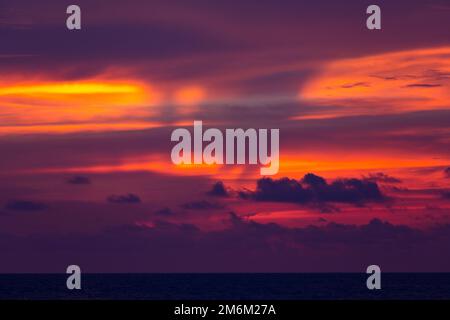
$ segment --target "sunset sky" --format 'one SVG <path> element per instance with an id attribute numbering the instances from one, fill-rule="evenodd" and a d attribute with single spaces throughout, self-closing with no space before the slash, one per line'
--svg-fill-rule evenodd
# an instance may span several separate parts
<path id="1" fill-rule="evenodd" d="M 0 272 L 64 272 L 67 265 L 76 264 L 88 272 L 258 272 L 363 271 L 371 263 L 390 271 L 450 271 L 450 53 L 450 2 L 443 0 L 378 1 L 382 11 L 382 30 L 371 31 L 366 28 L 366 9 L 371 1 L 340 1 L 258 0 L 234 1 L 130 0 L 126 1 L 76 0 L 82 11 L 82 30 L 68 31 L 65 24 L 68 1 L 0 0 Z M 204 128 L 280 128 L 280 173 L 264 179 L 255 165 L 174 165 L 170 159 L 172 130 L 180 127 L 192 130 L 193 120 L 202 120 Z"/>

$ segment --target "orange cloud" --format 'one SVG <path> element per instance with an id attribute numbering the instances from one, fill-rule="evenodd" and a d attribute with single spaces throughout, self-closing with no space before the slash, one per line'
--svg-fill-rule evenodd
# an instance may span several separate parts
<path id="1" fill-rule="evenodd" d="M 280 165 L 280 169 L 279 176 L 296 176 L 310 172 L 317 172 L 338 171 L 355 172 L 369 170 L 400 169 L 409 168 L 423 168 L 444 166 L 448 164 L 448 159 L 443 159 L 433 158 L 426 154 L 422 155 L 395 154 L 371 153 L 362 154 L 356 153 L 346 153 L 344 152 L 331 155 L 328 153 L 295 154 L 285 154 Z"/>
<path id="2" fill-rule="evenodd" d="M 136 93 L 140 90 L 137 86 L 126 84 L 91 83 L 87 82 L 88 83 L 57 83 L 29 85 L 23 85 L 0 88 L 0 96 L 13 95 L 38 95 L 53 94 L 58 95 L 62 94 L 67 95 L 76 94 L 74 95 L 89 94 L 117 94 Z"/>
<path id="3" fill-rule="evenodd" d="M 170 157 L 164 154 L 154 154 L 152 155 L 140 156 L 131 158 L 127 157 L 117 159 L 114 163 L 106 163 L 103 165 L 89 165 L 81 167 L 71 167 L 47 168 L 28 171 L 19 171 L 22 173 L 97 173 L 124 172 L 151 172 L 174 176 L 212 176 L 216 178 L 227 179 L 237 179 L 244 175 L 247 167 L 243 165 L 238 166 L 224 165 L 209 165 L 205 164 L 193 165 L 175 165 L 171 162 Z"/>
<path id="4" fill-rule="evenodd" d="M 187 87 L 179 89 L 175 94 L 175 102 L 180 105 L 185 106 L 191 106 L 196 105 L 204 101 L 206 95 L 204 89 L 203 89 L 199 87 L 192 86 L 194 87 Z"/>
<path id="5" fill-rule="evenodd" d="M 301 90 L 299 95 L 300 99 L 320 104 L 347 107 L 332 113 L 324 113 L 311 115 L 307 117 L 329 117 L 359 114 L 376 114 L 444 108 L 450 108 L 450 47 L 437 48 L 405 51 L 334 61 L 324 66 Z"/>
<path id="6" fill-rule="evenodd" d="M 150 115 L 152 111 L 151 107 L 159 102 L 159 94 L 149 86 L 132 80 L 118 80 L 114 81 L 97 78 L 75 82 L 66 82 L 56 83 L 45 80 L 29 82 L 21 81 L 0 84 L 0 103 L 2 107 L 0 114 L 1 123 L 0 128 L 0 134 L 44 133 L 61 133 L 90 130 L 114 129 L 113 123 L 117 124 L 114 128 L 140 128 L 149 126 L 144 121 L 128 120 Z"/>
<path id="7" fill-rule="evenodd" d="M 91 123 L 69 124 L 36 125 L 27 125 L 5 126 L 0 126 L 0 135 L 4 136 L 8 135 L 27 134 L 65 134 L 79 132 L 93 132 L 116 131 L 121 131 L 140 130 L 154 128 L 164 126 L 164 123 L 152 122 L 131 122 L 117 123 L 111 122 L 113 123 Z"/>
<path id="8" fill-rule="evenodd" d="M 177 114 L 188 114 L 196 111 L 199 104 L 206 100 L 206 90 L 200 86 L 188 86 L 177 88 L 170 87 L 156 89 L 148 84 L 136 79 L 128 72 L 123 71 L 121 75 L 105 73 L 91 78 L 71 82 L 67 81 L 59 82 L 43 77 L 28 80 L 22 75 L 12 75 L 10 79 L 0 78 L 0 135 L 34 134 L 45 133 L 55 134 L 88 131 L 137 130 L 161 125 L 157 121 L 147 120 L 157 115 L 157 109 L 167 104 L 175 105 Z"/>

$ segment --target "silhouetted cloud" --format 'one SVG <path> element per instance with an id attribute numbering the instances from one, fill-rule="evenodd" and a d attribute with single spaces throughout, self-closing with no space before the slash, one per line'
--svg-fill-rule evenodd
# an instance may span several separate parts
<path id="1" fill-rule="evenodd" d="M 376 182 L 368 181 L 365 179 L 339 179 L 329 183 L 322 177 L 309 173 L 304 176 L 300 181 L 288 178 L 277 179 L 267 178 L 258 179 L 256 191 L 248 191 L 240 193 L 241 198 L 248 199 L 253 199 L 259 201 L 290 202 L 296 203 L 327 202 L 335 202 L 359 204 L 372 201 L 381 201 L 385 199 Z"/>
<path id="2" fill-rule="evenodd" d="M 15 211 L 40 211 L 46 209 L 47 207 L 45 204 L 38 202 L 22 200 L 18 200 L 16 201 L 12 201 L 7 203 L 5 207 L 5 209 Z"/>
<path id="3" fill-rule="evenodd" d="M 175 215 L 174 214 L 174 213 L 170 208 L 166 207 L 156 211 L 155 212 L 156 215 L 167 216 Z"/>
<path id="4" fill-rule="evenodd" d="M 178 224 L 161 221 L 155 223 L 150 227 L 143 225 L 126 225 L 95 234 L 75 233 L 63 233 L 23 236 L 12 236 L 0 235 L 0 251 L 2 255 L 1 272 L 17 271 L 24 272 L 56 272 L 60 266 L 74 258 L 90 272 L 300 272 L 359 272 L 375 261 L 387 271 L 420 272 L 446 271 L 450 270 L 450 256 L 442 253 L 450 251 L 450 225 L 440 225 L 430 229 L 421 230 L 402 225 L 396 225 L 376 219 L 362 225 L 327 223 L 323 220 L 321 225 L 292 228 L 285 227 L 274 223 L 264 224 L 243 218 L 234 213 L 229 214 L 227 228 L 207 232 L 191 224 Z M 47 248 L 49 243 L 55 244 L 52 251 Z M 40 256 L 38 260 L 34 259 L 36 253 Z"/>
<path id="5" fill-rule="evenodd" d="M 251 193 L 253 198 L 259 201 L 268 201 L 291 202 L 300 202 L 304 203 L 308 202 L 312 200 L 312 195 L 310 191 L 305 188 L 296 180 L 287 178 L 283 178 L 278 180 L 270 178 L 263 178 L 257 181 L 257 187 L 256 191 Z"/>
<path id="6" fill-rule="evenodd" d="M 219 181 L 215 183 L 212 188 L 207 194 L 211 196 L 222 197 L 228 197 L 229 195 L 229 194 L 222 181 Z"/>
<path id="7" fill-rule="evenodd" d="M 341 212 L 341 209 L 335 206 L 328 204 L 330 203 L 326 203 L 320 202 L 322 203 L 318 203 L 315 207 L 316 208 L 322 213 L 336 213 Z M 313 207 L 314 209 L 314 206 Z"/>
<path id="8" fill-rule="evenodd" d="M 87 185 L 91 184 L 91 180 L 88 177 L 84 176 L 75 176 L 68 179 L 67 178 L 67 183 L 75 185 Z"/>
<path id="9" fill-rule="evenodd" d="M 415 84 L 411 84 L 404 87 L 413 88 L 429 88 L 440 87 L 443 85 L 439 84 L 434 84 L 422 83 L 419 83 Z"/>
<path id="10" fill-rule="evenodd" d="M 360 87 L 370 87 L 370 83 L 364 82 L 359 82 L 355 83 L 347 84 L 340 86 L 345 89 L 349 88 Z"/>
<path id="11" fill-rule="evenodd" d="M 377 182 L 391 184 L 401 183 L 402 182 L 401 180 L 394 177 L 388 175 L 382 172 L 377 172 L 379 173 L 371 173 L 367 176 L 364 176 L 363 179 L 367 181 L 373 182 Z"/>
<path id="12" fill-rule="evenodd" d="M 123 195 L 112 195 L 107 198 L 107 201 L 111 203 L 119 203 L 117 204 L 127 203 L 131 204 L 136 203 L 141 203 L 141 200 L 137 195 L 133 194 L 129 193 L 131 194 Z"/>
<path id="13" fill-rule="evenodd" d="M 181 207 L 188 210 L 208 210 L 208 209 L 212 210 L 216 209 L 220 209 L 224 208 L 224 206 L 218 203 L 214 203 L 204 200 L 202 201 L 197 201 L 183 204 Z"/>

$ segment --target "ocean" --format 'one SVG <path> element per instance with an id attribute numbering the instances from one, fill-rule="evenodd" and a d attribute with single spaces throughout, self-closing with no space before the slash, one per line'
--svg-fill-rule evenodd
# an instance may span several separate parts
<path id="1" fill-rule="evenodd" d="M 67 290 L 66 285 L 67 274 L 0 274 L 0 300 L 46 300 L 61 299 L 66 300 L 81 299 L 122 300 L 301 300 L 370 299 L 450 299 L 450 273 L 384 273 L 381 278 L 382 290 L 368 290 L 366 286 L 367 274 L 343 273 L 254 274 L 247 274 L 82 274 L 82 290 Z"/>

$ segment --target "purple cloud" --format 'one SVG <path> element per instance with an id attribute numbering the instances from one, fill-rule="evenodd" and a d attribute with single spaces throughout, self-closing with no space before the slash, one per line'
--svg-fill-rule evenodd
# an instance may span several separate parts
<path id="1" fill-rule="evenodd" d="M 197 201 L 186 203 L 181 206 L 183 209 L 190 210 L 209 210 L 222 209 L 225 207 L 224 206 L 218 203 L 214 203 L 204 200 L 202 201 Z"/>
<path id="2" fill-rule="evenodd" d="M 141 203 L 141 200 L 139 196 L 129 193 L 131 194 L 121 195 L 112 195 L 107 198 L 107 201 L 111 203 L 124 204 L 132 204 Z"/>
<path id="3" fill-rule="evenodd" d="M 228 197 L 229 195 L 229 193 L 225 187 L 224 183 L 221 181 L 219 181 L 215 183 L 212 188 L 207 194 L 211 196 L 220 197 Z"/>
<path id="4" fill-rule="evenodd" d="M 410 227 L 392 224 L 375 219 L 364 225 L 353 225 L 329 223 L 318 227 L 287 228 L 276 224 L 263 224 L 242 218 L 232 213 L 229 217 L 229 225 L 226 229 L 215 231 L 203 231 L 190 224 L 176 224 L 165 222 L 156 222 L 152 227 L 124 226 L 111 229 L 95 234 L 57 234 L 18 236 L 1 235 L 0 248 L 3 257 L 0 272 L 59 272 L 67 266 L 68 261 L 75 261 L 88 272 L 311 272 L 362 272 L 369 264 L 379 264 L 384 271 L 400 271 L 417 272 L 450 270 L 450 257 L 441 253 L 450 251 L 450 225 L 442 225 L 426 230 L 414 229 Z M 33 259 L 37 253 L 42 259 Z"/>
<path id="5" fill-rule="evenodd" d="M 91 180 L 88 177 L 84 176 L 75 176 L 68 179 L 67 178 L 67 183 L 75 185 L 87 185 L 91 184 Z"/>
<path id="6" fill-rule="evenodd" d="M 364 176 L 363 179 L 367 181 L 374 182 L 384 183 L 389 184 L 395 184 L 403 182 L 401 180 L 394 177 L 388 175 L 382 172 L 378 172 L 376 173 L 371 173 L 367 176 Z"/>
<path id="7" fill-rule="evenodd" d="M 5 208 L 6 210 L 17 211 L 41 211 L 46 209 L 48 207 L 44 204 L 39 202 L 23 200 L 19 200 L 15 201 L 11 201 L 6 204 Z"/>

